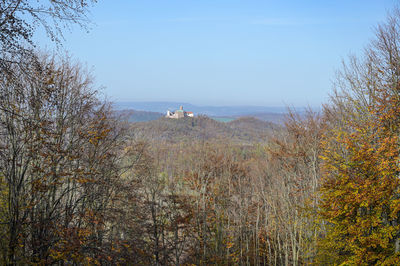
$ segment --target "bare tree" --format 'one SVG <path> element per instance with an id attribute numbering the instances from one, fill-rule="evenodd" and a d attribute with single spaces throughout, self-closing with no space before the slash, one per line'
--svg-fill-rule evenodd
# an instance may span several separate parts
<path id="1" fill-rule="evenodd" d="M 119 176 L 117 164 L 117 153 L 119 147 L 117 126 L 111 117 L 108 105 L 100 102 L 96 97 L 96 92 L 92 87 L 90 77 L 77 65 L 71 64 L 68 59 L 41 58 L 39 68 L 35 65 L 28 65 L 23 73 L 20 68 L 11 67 L 20 77 L 2 72 L 0 86 L 0 108 L 7 111 L 0 112 L 0 176 L 4 176 L 7 187 L 8 200 L 5 205 L 7 229 L 2 237 L 8 241 L 4 263 L 53 263 L 59 261 L 83 261 L 90 258 L 100 260 L 102 252 L 102 241 L 106 233 L 103 219 L 113 193 L 113 183 Z"/>
<path id="2" fill-rule="evenodd" d="M 89 6 L 97 0 L 62 0 L 58 1 L 46 0 L 35 1 L 25 0 L 2 0 L 0 3 L 0 69 L 6 70 L 7 62 L 18 62 L 27 56 L 35 56 L 31 51 L 34 47 L 33 36 L 35 32 L 38 28 L 42 28 L 52 40 L 58 43 L 63 39 L 63 31 L 70 28 L 71 25 L 76 24 L 85 28 L 88 24 L 88 19 L 87 15 Z"/>

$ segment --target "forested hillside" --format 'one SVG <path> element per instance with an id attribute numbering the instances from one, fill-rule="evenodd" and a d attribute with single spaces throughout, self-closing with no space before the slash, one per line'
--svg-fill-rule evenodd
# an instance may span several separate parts
<path id="1" fill-rule="evenodd" d="M 280 126 L 253 118 L 250 117 L 240 118 L 229 123 L 219 122 L 206 116 L 199 116 L 193 118 L 187 117 L 183 119 L 175 119 L 163 118 L 152 121 L 137 123 L 132 123 L 130 126 L 130 133 L 136 137 L 141 137 L 150 140 L 163 140 L 171 142 L 222 139 L 230 139 L 230 141 L 243 142 L 249 143 L 254 142 L 265 142 L 268 136 L 272 134 L 273 130 L 280 128 Z"/>

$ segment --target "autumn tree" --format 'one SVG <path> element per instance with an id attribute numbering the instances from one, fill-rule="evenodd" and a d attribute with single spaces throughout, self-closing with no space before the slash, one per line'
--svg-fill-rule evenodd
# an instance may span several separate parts
<path id="1" fill-rule="evenodd" d="M 320 141 L 324 130 L 324 122 L 320 114 L 308 110 L 302 114 L 297 114 L 291 111 L 287 116 L 284 129 L 276 133 L 268 148 L 269 161 L 268 165 L 269 169 L 267 177 L 259 183 L 263 184 L 257 191 L 262 203 L 261 208 L 267 210 L 267 215 L 264 219 L 259 235 L 265 256 L 269 264 L 300 265 L 304 263 L 310 264 L 315 260 L 317 234 L 315 209 L 317 205 L 317 199 L 315 194 L 319 188 L 320 180 L 319 157 L 321 153 Z"/>
<path id="2" fill-rule="evenodd" d="M 399 196 L 399 131 L 399 111 L 400 51 L 398 47 L 400 28 L 400 13 L 396 9 L 388 18 L 387 22 L 377 27 L 376 36 L 361 58 L 352 57 L 349 63 L 344 65 L 343 71 L 339 75 L 337 92 L 332 99 L 332 104 L 326 107 L 325 113 L 331 130 L 325 133 L 323 144 L 323 185 L 321 189 L 321 215 L 326 222 L 327 234 L 320 246 L 320 263 L 341 263 L 357 265 L 366 264 L 376 264 L 391 265 L 398 264 L 400 259 Z"/>
<path id="3" fill-rule="evenodd" d="M 49 264 L 61 261 L 82 262 L 86 260 L 103 260 L 105 256 L 102 247 L 106 232 L 104 217 L 113 193 L 113 184 L 119 176 L 117 164 L 118 160 L 119 140 L 118 126 L 112 118 L 109 106 L 98 100 L 89 75 L 80 67 L 71 63 L 69 59 L 58 59 L 47 57 L 42 57 L 39 64 L 31 64 L 27 61 L 23 73 L 20 67 L 9 66 L 19 77 L 2 72 L 0 86 L 0 107 L 2 111 L 0 115 L 0 175 L 3 179 L 0 195 L 7 194 L 7 200 L 2 199 L 2 208 L 5 230 L 1 231 L 3 240 L 7 240 L 7 245 L 3 251 L 4 263 L 40 263 Z"/>

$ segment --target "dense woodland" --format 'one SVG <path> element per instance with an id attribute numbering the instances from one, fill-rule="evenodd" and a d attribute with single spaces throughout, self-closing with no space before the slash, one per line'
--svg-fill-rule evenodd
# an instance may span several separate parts
<path id="1" fill-rule="evenodd" d="M 38 52 L 31 40 L 36 27 L 43 27 L 57 37 L 62 24 L 83 24 L 90 1 L 40 1 L 39 8 L 28 1 L 6 1 L 0 2 L 0 34 L 1 38 L 0 81 L 0 265 L 307 265 L 400 265 L 400 142 L 400 12 L 394 10 L 385 22 L 376 28 L 376 35 L 361 57 L 349 57 L 338 74 L 330 100 L 319 113 L 311 111 L 301 115 L 289 111 L 283 126 L 249 118 L 241 118 L 229 123 L 221 123 L 206 117 L 187 118 L 176 120 L 162 118 L 156 121 L 131 123 L 112 110 L 111 104 L 101 100 L 89 72 L 67 57 L 53 56 Z"/>
<path id="2" fill-rule="evenodd" d="M 243 117 L 227 123 L 217 121 L 206 116 L 201 115 L 194 118 L 186 117 L 182 119 L 176 119 L 162 118 L 157 120 L 146 122 L 134 123 L 129 126 L 129 133 L 136 138 L 141 138 L 154 141 L 159 140 L 176 143 L 177 142 L 187 142 L 203 140 L 221 140 L 228 139 L 232 142 L 243 144 L 252 144 L 265 141 L 268 137 L 272 135 L 274 129 L 282 128 L 282 126 L 268 122 L 262 121 L 252 117 Z"/>

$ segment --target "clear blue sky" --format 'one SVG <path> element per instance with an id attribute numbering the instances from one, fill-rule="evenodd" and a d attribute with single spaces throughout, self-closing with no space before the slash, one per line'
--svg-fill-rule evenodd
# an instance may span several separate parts
<path id="1" fill-rule="evenodd" d="M 198 0 L 166 1 L 100 0 L 91 10 L 90 17 L 93 23 L 89 33 L 74 27 L 71 33 L 65 34 L 64 47 L 71 55 L 92 68 L 98 84 L 105 86 L 104 93 L 113 101 L 164 101 L 187 102 L 202 105 L 257 105 L 280 106 L 286 105 L 301 106 L 308 105 L 317 106 L 326 101 L 335 72 L 340 67 L 341 61 L 351 53 L 359 53 L 373 36 L 373 27 L 384 20 L 388 11 L 396 5 L 397 1 L 391 0 L 272 1 Z M 38 34 L 42 46 L 49 44 Z"/>

